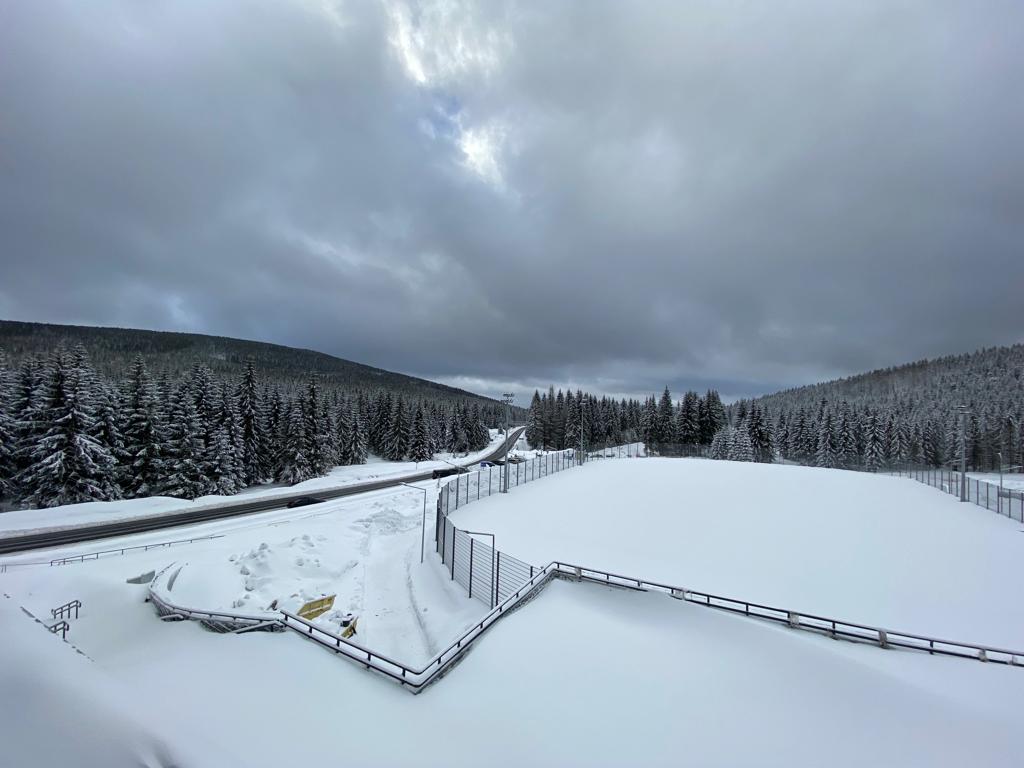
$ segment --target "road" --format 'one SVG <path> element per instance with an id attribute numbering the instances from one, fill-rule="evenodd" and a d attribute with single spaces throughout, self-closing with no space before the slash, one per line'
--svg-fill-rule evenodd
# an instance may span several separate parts
<path id="1" fill-rule="evenodd" d="M 102 524 L 79 526 L 58 531 L 38 533 L 14 537 L 0 538 L 0 554 L 7 554 L 170 528 L 285 508 L 290 501 L 302 497 L 313 496 L 326 500 L 397 486 L 402 484 L 432 479 L 432 470 L 421 473 L 376 481 L 284 495 L 276 495 L 271 498 L 209 506 L 198 510 Z M 511 429 L 508 440 L 480 461 L 493 460 L 501 457 L 518 439 L 526 427 Z"/>

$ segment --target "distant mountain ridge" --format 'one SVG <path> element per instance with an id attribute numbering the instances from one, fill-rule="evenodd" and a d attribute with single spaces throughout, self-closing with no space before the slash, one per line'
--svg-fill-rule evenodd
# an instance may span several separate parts
<path id="1" fill-rule="evenodd" d="M 496 400 L 424 379 L 369 366 L 315 351 L 262 342 L 199 334 L 120 328 L 66 325 L 0 320 L 0 344 L 13 366 L 30 357 L 44 357 L 60 346 L 84 345 L 96 370 L 107 376 L 120 377 L 125 373 L 136 355 L 141 355 L 152 372 L 166 371 L 174 379 L 184 377 L 196 362 L 204 363 L 216 376 L 238 377 L 249 358 L 253 359 L 264 380 L 289 388 L 304 386 L 311 374 L 317 375 L 325 385 L 371 392 L 382 389 L 416 398 L 475 401 L 492 406 L 499 404 Z"/>

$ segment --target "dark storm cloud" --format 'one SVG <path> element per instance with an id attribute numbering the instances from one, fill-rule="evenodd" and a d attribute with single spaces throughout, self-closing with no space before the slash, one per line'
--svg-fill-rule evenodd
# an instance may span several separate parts
<path id="1" fill-rule="evenodd" d="M 1024 337 L 1024 194 L 1023 7 L 1017 2 L 467 4 L 311 1 L 242 3 L 9 3 L 0 13 L 0 316 L 14 319 L 136 326 L 240 336 L 312 348 L 493 393 L 562 383 L 618 394 L 714 385 L 731 397 Z"/>

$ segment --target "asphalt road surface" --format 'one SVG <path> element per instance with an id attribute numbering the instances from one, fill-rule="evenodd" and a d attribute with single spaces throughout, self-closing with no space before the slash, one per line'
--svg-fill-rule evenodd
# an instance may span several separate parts
<path id="1" fill-rule="evenodd" d="M 319 489 L 275 496 L 271 498 L 209 506 L 197 510 L 124 521 L 74 527 L 58 531 L 39 533 L 0 539 L 0 554 L 19 552 L 171 528 L 243 515 L 282 509 L 292 500 L 310 496 L 326 500 L 397 486 L 404 482 L 408 483 L 431 479 L 432 471 L 365 483 L 347 485 L 331 489 Z M 519 427 L 510 431 L 508 440 L 487 456 L 477 461 L 493 460 L 502 457 L 526 428 Z"/>

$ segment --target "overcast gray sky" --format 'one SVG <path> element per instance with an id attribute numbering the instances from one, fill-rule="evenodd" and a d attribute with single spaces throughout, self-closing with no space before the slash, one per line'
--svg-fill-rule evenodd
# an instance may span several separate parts
<path id="1" fill-rule="evenodd" d="M 716 386 L 729 398 L 1024 338 L 1024 2 L 926 0 L 614 2 L 408 2 L 404 0 L 0 1 L 0 318 L 204 332 L 306 347 L 492 394 L 566 384 L 614 394 Z"/>

